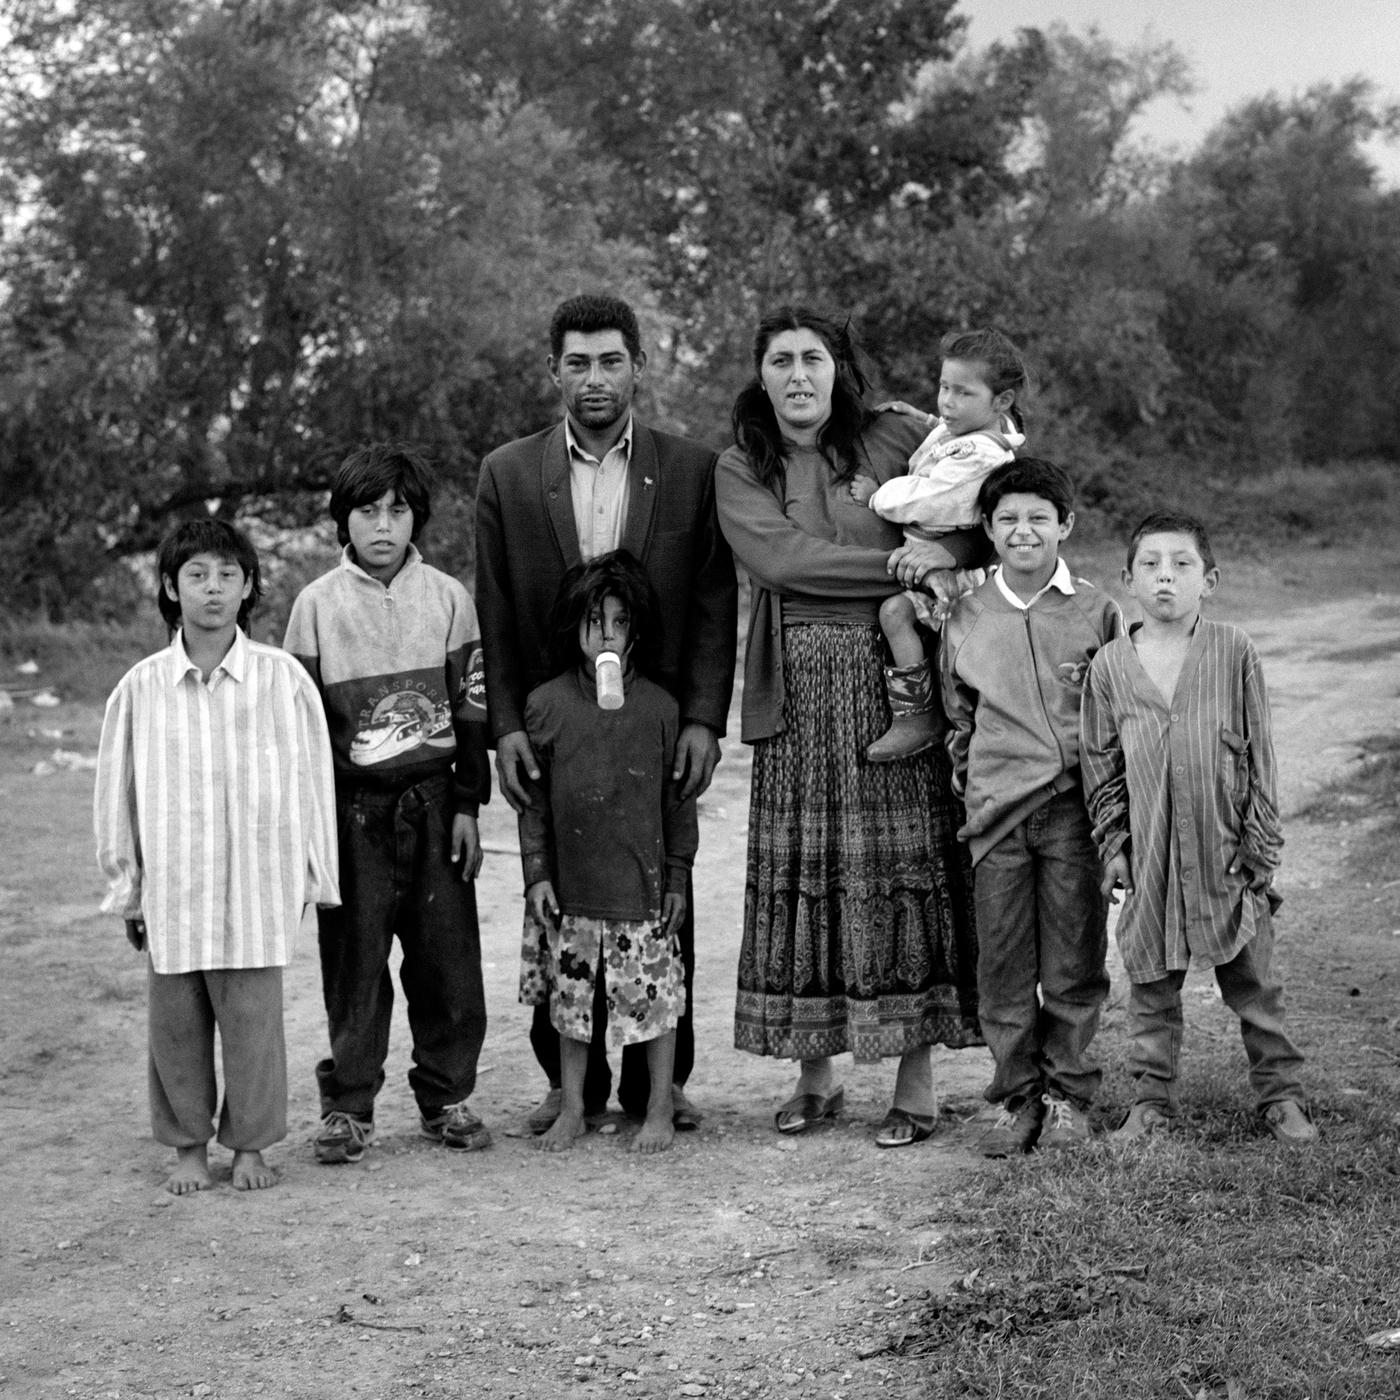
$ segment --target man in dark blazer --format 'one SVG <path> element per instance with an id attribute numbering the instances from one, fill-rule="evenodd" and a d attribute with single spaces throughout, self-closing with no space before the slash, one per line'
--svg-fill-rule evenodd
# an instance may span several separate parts
<path id="1" fill-rule="evenodd" d="M 726 723 L 734 676 L 737 588 L 732 556 L 717 526 L 713 484 L 716 453 L 688 440 L 648 428 L 633 417 L 632 404 L 646 365 L 635 315 L 626 303 L 611 297 L 579 296 L 560 304 L 551 322 L 548 369 L 564 400 L 564 422 L 495 450 L 482 461 L 476 511 L 476 605 L 481 622 L 489 719 L 502 795 L 517 813 L 531 801 L 525 778 L 538 779 L 539 769 L 524 729 L 523 707 L 529 691 L 549 678 L 547 620 L 561 579 L 567 568 L 615 548 L 627 548 L 644 566 L 661 602 L 662 632 L 657 679 L 675 696 L 681 710 L 675 769 L 686 795 L 703 793 L 711 781 Z M 688 1004 L 677 1030 L 674 1115 L 677 1128 L 694 1128 L 700 1116 L 681 1091 L 693 1065 L 694 904 L 690 888 L 680 937 Z M 532 1130 L 543 1133 L 560 1113 L 559 1042 L 546 1007 L 535 1007 L 531 1043 L 551 1090 L 529 1119 Z M 624 1048 L 617 1097 L 628 1115 L 644 1118 L 649 1090 L 644 1044 Z M 603 1111 L 611 1091 L 611 1076 L 600 1025 L 591 1046 L 583 1099 L 590 1115 Z"/>

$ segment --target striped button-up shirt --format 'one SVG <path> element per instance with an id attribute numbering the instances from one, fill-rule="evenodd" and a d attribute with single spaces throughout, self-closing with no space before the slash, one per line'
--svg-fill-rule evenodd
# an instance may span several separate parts
<path id="1" fill-rule="evenodd" d="M 1125 896 L 1117 932 L 1127 974 L 1135 982 L 1156 981 L 1193 963 L 1209 967 L 1229 961 L 1252 939 L 1268 905 L 1267 894 L 1248 889 L 1245 870 L 1264 876 L 1277 869 L 1283 840 L 1277 806 L 1269 707 L 1258 654 L 1249 638 L 1238 627 L 1199 620 L 1169 701 L 1140 664 L 1131 633 L 1104 646 L 1092 661 L 1083 699 L 1080 756 L 1086 795 L 1102 859 L 1128 848 L 1134 892 Z M 1229 873 L 1237 855 L 1245 871 Z"/>
<path id="2" fill-rule="evenodd" d="M 170 647 L 143 660 L 127 673 L 108 700 L 100 745 L 94 802 L 98 863 L 111 882 L 103 911 L 145 920 L 151 958 L 158 973 L 282 966 L 290 961 L 293 941 L 305 904 L 339 904 L 334 792 L 329 740 L 320 698 L 303 667 L 284 651 L 251 641 L 241 631 L 206 683 L 176 635 Z"/>
<path id="3" fill-rule="evenodd" d="M 570 422 L 566 418 L 565 433 L 570 463 L 571 493 L 581 555 L 585 562 L 619 548 L 628 505 L 628 472 L 632 442 L 633 419 L 629 416 L 626 428 L 616 444 L 600 460 L 590 454 L 577 442 Z"/>

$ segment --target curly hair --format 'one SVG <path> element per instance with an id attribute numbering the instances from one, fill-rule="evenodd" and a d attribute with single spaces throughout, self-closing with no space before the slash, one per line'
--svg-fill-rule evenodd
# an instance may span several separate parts
<path id="1" fill-rule="evenodd" d="M 754 377 L 737 396 L 730 418 L 736 443 L 744 451 L 759 482 L 776 490 L 784 479 L 787 447 L 775 412 L 762 383 L 762 363 L 772 341 L 784 332 L 808 329 L 822 340 L 835 362 L 836 372 L 832 391 L 830 416 L 817 435 L 817 447 L 833 466 L 838 480 L 850 480 L 859 468 L 860 437 L 874 416 L 863 400 L 869 384 L 858 341 L 849 319 L 842 325 L 806 306 L 780 306 L 759 320 L 753 342 Z"/>
<path id="2" fill-rule="evenodd" d="M 631 360 L 637 361 L 641 354 L 640 332 L 635 314 L 628 303 L 616 297 L 594 294 L 584 294 L 566 300 L 557 307 L 552 317 L 549 334 L 551 355 L 557 360 L 561 354 L 566 334 L 571 331 L 587 334 L 609 330 L 619 331 Z"/>

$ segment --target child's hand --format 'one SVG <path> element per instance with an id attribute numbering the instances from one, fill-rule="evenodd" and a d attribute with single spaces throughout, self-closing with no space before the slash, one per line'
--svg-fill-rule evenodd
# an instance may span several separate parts
<path id="1" fill-rule="evenodd" d="M 849 486 L 849 492 L 853 500 L 859 505 L 868 505 L 872 497 L 878 488 L 878 482 L 871 477 L 860 475 L 853 478 Z"/>
<path id="2" fill-rule="evenodd" d="M 483 853 L 480 843 L 477 817 L 459 813 L 453 817 L 451 853 L 452 861 L 462 861 L 461 878 L 464 882 L 472 880 L 479 874 L 483 860 Z"/>
<path id="3" fill-rule="evenodd" d="M 663 895 L 662 924 L 663 932 L 670 934 L 677 933 L 684 919 L 686 908 L 686 899 L 683 892 L 670 892 Z"/>
<path id="4" fill-rule="evenodd" d="M 127 940 L 137 952 L 146 950 L 147 934 L 146 924 L 143 918 L 138 918 L 124 920 Z"/>
<path id="5" fill-rule="evenodd" d="M 1241 856 L 1237 855 L 1229 867 L 1229 873 L 1233 875 L 1243 873 L 1247 886 L 1252 892 L 1261 893 L 1267 891 L 1271 883 L 1271 872 L 1266 871 L 1260 872 L 1247 865 Z"/>
<path id="6" fill-rule="evenodd" d="M 890 411 L 915 418 L 930 426 L 936 421 L 936 416 L 925 412 L 903 401 L 896 400 L 878 403 L 875 407 L 875 412 Z"/>
<path id="7" fill-rule="evenodd" d="M 560 910 L 551 881 L 545 880 L 531 885 L 526 892 L 527 906 L 533 919 L 542 926 L 551 926 L 558 923 Z"/>
<path id="8" fill-rule="evenodd" d="M 1125 895 L 1134 893 L 1131 871 L 1130 858 L 1126 851 L 1120 850 L 1105 863 L 1101 891 L 1113 903 L 1119 903 L 1116 892 L 1120 887 Z"/>

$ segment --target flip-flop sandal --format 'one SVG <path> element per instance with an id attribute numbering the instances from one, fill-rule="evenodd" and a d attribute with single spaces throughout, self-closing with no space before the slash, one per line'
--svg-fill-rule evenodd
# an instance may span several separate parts
<path id="1" fill-rule="evenodd" d="M 935 1116 L 914 1114 L 900 1108 L 891 1108 L 878 1127 L 875 1137 L 875 1145 L 880 1148 L 896 1148 L 908 1146 L 925 1140 L 933 1135 L 935 1124 Z"/>
<path id="2" fill-rule="evenodd" d="M 844 1104 L 844 1088 L 838 1088 L 829 1096 L 810 1093 L 796 1095 L 779 1109 L 775 1115 L 775 1125 L 779 1134 L 794 1135 L 807 1131 L 813 1124 L 834 1118 Z"/>

